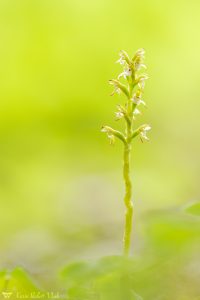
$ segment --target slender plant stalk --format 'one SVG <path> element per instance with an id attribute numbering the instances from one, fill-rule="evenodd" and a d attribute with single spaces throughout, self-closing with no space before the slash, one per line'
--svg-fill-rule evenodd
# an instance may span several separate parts
<path id="1" fill-rule="evenodd" d="M 131 238 L 132 225 L 133 211 L 133 204 L 131 199 L 132 195 L 132 185 L 130 175 L 130 157 L 131 145 L 128 144 L 124 146 L 124 162 L 123 171 L 125 186 L 125 191 L 124 202 L 126 207 L 125 218 L 124 237 L 123 243 L 124 241 L 123 249 L 124 255 L 128 255 L 129 253 Z"/>
<path id="2" fill-rule="evenodd" d="M 124 158 L 123 167 L 123 174 L 125 185 L 125 190 L 124 203 L 126 208 L 125 215 L 124 235 L 123 242 L 123 251 L 124 255 L 128 255 L 130 250 L 131 238 L 132 225 L 133 211 L 133 203 L 131 199 L 132 197 L 132 186 L 130 174 L 130 169 L 131 147 L 131 141 L 133 121 L 133 110 L 131 106 L 132 105 L 130 97 L 131 84 L 128 84 L 128 89 L 129 93 L 127 98 L 127 113 L 128 117 L 129 118 L 125 119 L 126 124 L 126 128 L 125 133 L 126 143 L 124 143 L 124 155 L 123 160 Z"/>
<path id="3" fill-rule="evenodd" d="M 131 60 L 128 55 L 125 51 L 120 51 L 120 58 L 118 62 L 123 66 L 123 72 L 119 75 L 117 79 L 110 80 L 110 84 L 114 85 L 114 91 L 112 94 L 116 93 L 120 94 L 121 93 L 125 95 L 126 99 L 125 106 L 118 105 L 118 110 L 116 113 L 116 119 L 118 120 L 123 118 L 125 121 L 125 132 L 123 133 L 112 128 L 108 126 L 103 126 L 101 131 L 106 133 L 110 141 L 110 144 L 114 144 L 116 138 L 122 141 L 124 146 L 124 153 L 123 174 L 125 185 L 125 192 L 124 201 L 126 209 L 125 216 L 125 222 L 123 244 L 123 252 L 125 256 L 129 255 L 131 243 L 132 222 L 133 216 L 132 190 L 132 186 L 130 172 L 130 164 L 132 141 L 135 137 L 139 135 L 142 141 L 148 139 L 146 135 L 147 131 L 152 128 L 148 125 L 144 124 L 137 129 L 133 130 L 135 115 L 139 114 L 138 106 L 141 104 L 146 105 L 142 98 L 144 87 L 144 82 L 149 77 L 145 74 L 140 74 L 136 73 L 143 67 L 147 67 L 143 64 L 144 54 L 144 49 L 139 49 L 135 54 Z M 120 82 L 119 80 L 122 76 L 127 81 L 126 85 Z"/>

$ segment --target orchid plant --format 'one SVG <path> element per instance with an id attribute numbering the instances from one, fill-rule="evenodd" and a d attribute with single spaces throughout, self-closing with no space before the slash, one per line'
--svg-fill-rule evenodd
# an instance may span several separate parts
<path id="1" fill-rule="evenodd" d="M 123 249 L 124 255 L 129 255 L 130 249 L 132 225 L 133 212 L 132 191 L 132 186 L 130 174 L 130 164 L 131 148 L 132 142 L 135 137 L 139 136 L 142 142 L 149 139 L 147 136 L 147 132 L 152 128 L 147 124 L 142 125 L 138 128 L 134 130 L 134 122 L 137 115 L 140 114 L 139 106 L 146 106 L 143 97 L 145 82 L 148 78 L 148 75 L 140 71 L 147 68 L 144 63 L 145 49 L 138 49 L 132 58 L 124 51 L 119 52 L 120 57 L 118 61 L 123 68 L 123 72 L 115 79 L 110 80 L 109 82 L 114 88 L 112 95 L 117 94 L 121 94 L 125 96 L 126 100 L 124 105 L 117 105 L 116 120 L 124 119 L 125 123 L 125 131 L 123 133 L 108 126 L 103 126 L 101 131 L 106 133 L 109 139 L 110 144 L 114 144 L 116 138 L 120 140 L 124 145 L 123 166 L 123 174 L 125 185 L 125 192 L 124 201 L 126 209 L 125 216 L 125 223 L 123 243 Z M 121 79 L 125 80 L 125 83 L 121 82 Z"/>

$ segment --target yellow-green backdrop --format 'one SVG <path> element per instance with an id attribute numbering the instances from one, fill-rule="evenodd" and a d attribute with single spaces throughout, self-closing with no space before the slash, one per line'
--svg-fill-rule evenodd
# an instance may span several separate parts
<path id="1" fill-rule="evenodd" d="M 143 111 L 143 115 L 137 119 L 137 124 L 148 123 L 152 125 L 149 143 L 141 144 L 139 139 L 134 141 L 132 157 L 132 170 L 135 211 L 135 232 L 140 232 L 140 214 L 154 210 L 181 207 L 191 201 L 199 200 L 200 145 L 199 132 L 200 88 L 199 90 L 200 65 L 199 18 L 200 2 L 196 0 L 141 1 L 95 0 L 0 0 L 0 204 L 1 266 L 19 264 L 35 268 L 50 261 L 52 265 L 57 265 L 68 258 L 120 253 L 123 222 L 122 148 L 120 142 L 111 148 L 100 130 L 102 124 L 109 124 L 121 128 L 121 123 L 114 122 L 114 113 L 117 104 L 124 101 L 118 96 L 110 97 L 111 89 L 107 82 L 121 71 L 119 65 L 115 64 L 120 50 L 124 49 L 132 55 L 138 48 L 144 47 L 146 51 L 146 61 L 150 78 L 145 89 L 145 100 L 148 106 Z"/>

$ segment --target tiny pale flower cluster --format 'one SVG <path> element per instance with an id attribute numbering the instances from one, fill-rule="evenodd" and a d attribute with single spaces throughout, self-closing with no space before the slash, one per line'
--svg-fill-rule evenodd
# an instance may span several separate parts
<path id="1" fill-rule="evenodd" d="M 145 73 L 141 73 L 143 69 L 146 69 L 146 65 L 144 63 L 145 54 L 145 50 L 142 48 L 137 51 L 131 59 L 126 52 L 122 50 L 119 54 L 120 58 L 117 62 L 123 67 L 123 72 L 118 75 L 117 79 L 113 79 L 108 82 L 114 87 L 114 89 L 111 95 L 118 94 L 124 94 L 127 99 L 125 106 L 119 105 L 117 107 L 117 111 L 115 114 L 116 120 L 124 119 L 132 127 L 132 123 L 137 115 L 141 114 L 140 107 L 141 105 L 146 106 L 146 104 L 143 98 L 144 90 L 146 80 L 150 77 Z M 145 140 L 149 140 L 146 133 L 152 128 L 148 125 L 143 125 L 133 132 L 132 137 L 139 135 L 142 141 Z M 113 144 L 115 140 L 115 134 L 110 127 L 104 126 L 101 131 L 106 133 L 109 139 L 111 144 Z M 127 141 L 127 136 L 122 134 L 124 138 L 123 140 Z M 125 80 L 125 84 L 119 80 Z"/>
<path id="2" fill-rule="evenodd" d="M 111 128 L 107 126 L 103 126 L 101 130 L 101 132 L 102 132 L 106 133 L 110 143 L 110 145 L 113 145 L 115 142 L 115 137 L 112 132 L 112 129 Z"/>
<path id="3" fill-rule="evenodd" d="M 150 139 L 147 137 L 147 133 L 150 129 L 151 131 L 151 126 L 149 125 L 143 125 L 140 130 L 140 137 L 143 142 L 143 139 L 148 141 Z"/>

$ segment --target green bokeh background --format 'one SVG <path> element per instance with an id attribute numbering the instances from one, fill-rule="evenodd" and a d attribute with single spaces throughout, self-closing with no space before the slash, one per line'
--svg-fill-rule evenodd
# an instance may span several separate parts
<path id="1" fill-rule="evenodd" d="M 0 217 L 1 223 L 0 234 L 1 238 L 0 259 L 1 266 L 21 265 L 28 269 L 46 273 L 48 268 L 51 270 L 58 267 L 64 262 L 74 259 L 121 253 L 121 242 L 123 231 L 123 216 L 122 147 L 119 142 L 113 147 L 109 146 L 104 134 L 100 132 L 101 125 L 106 124 L 121 128 L 121 123 L 114 122 L 114 112 L 117 105 L 125 100 L 118 96 L 110 97 L 111 89 L 107 82 L 121 71 L 120 66 L 114 63 L 118 58 L 118 53 L 122 48 L 132 55 L 140 46 L 146 49 L 146 61 L 150 78 L 145 89 L 145 98 L 148 107 L 138 119 L 137 124 L 148 123 L 152 125 L 149 143 L 141 144 L 139 140 L 134 141 L 132 161 L 133 186 L 135 207 L 134 234 L 135 252 L 139 252 L 143 242 L 143 225 L 148 214 L 167 209 L 175 210 L 193 201 L 199 200 L 200 146 L 199 134 L 200 122 L 199 114 L 200 104 L 199 77 L 200 79 L 199 1 L 182 1 L 178 0 L 156 1 L 72 0 L 0 0 L 0 99 L 0 196 L 1 204 Z"/>

